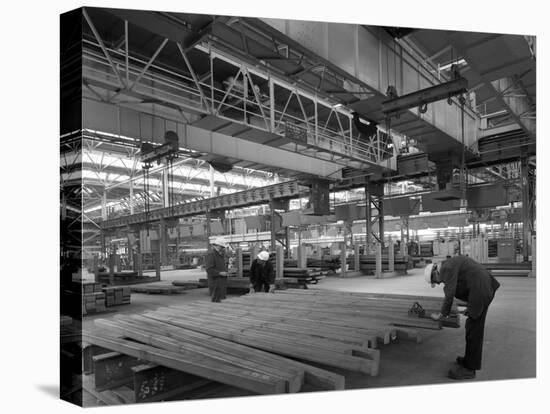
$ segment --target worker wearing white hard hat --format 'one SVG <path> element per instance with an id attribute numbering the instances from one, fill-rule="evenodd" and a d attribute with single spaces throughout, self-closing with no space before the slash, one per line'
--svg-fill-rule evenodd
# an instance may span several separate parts
<path id="1" fill-rule="evenodd" d="M 227 245 L 226 241 L 222 238 L 216 238 L 211 243 L 211 248 L 208 252 L 205 258 L 205 267 L 207 274 L 209 285 L 209 291 L 212 298 L 212 302 L 219 302 L 226 297 L 227 281 L 227 267 L 225 253 L 225 248 Z"/>
<path id="2" fill-rule="evenodd" d="M 454 298 L 467 302 L 467 309 L 464 314 L 468 317 L 465 324 L 466 336 L 466 347 L 464 355 L 456 357 L 456 366 L 448 372 L 449 378 L 459 380 L 476 378 L 476 370 L 481 369 L 483 342 L 485 321 L 488 309 L 500 284 L 486 269 L 483 265 L 466 256 L 453 256 L 442 262 L 440 266 L 433 264 L 426 266 L 425 273 L 425 278 L 433 287 L 437 284 L 443 283 L 445 296 L 440 312 L 431 315 L 431 319 L 438 320 L 449 316 Z"/>
<path id="3" fill-rule="evenodd" d="M 261 292 L 269 292 L 273 293 L 275 289 L 274 280 L 275 282 L 275 272 L 272 264 L 269 260 L 270 256 L 268 251 L 260 251 L 251 264 L 249 279 L 250 277 L 250 293 Z"/>
<path id="4" fill-rule="evenodd" d="M 435 263 L 429 263 L 425 268 L 424 274 L 426 282 L 430 284 L 432 288 L 434 288 L 436 284 L 440 283 L 438 267 L 439 266 Z"/>
<path id="5" fill-rule="evenodd" d="M 211 241 L 211 245 L 219 246 L 225 248 L 229 247 L 228 246 L 228 244 L 224 238 L 218 237 Z"/>

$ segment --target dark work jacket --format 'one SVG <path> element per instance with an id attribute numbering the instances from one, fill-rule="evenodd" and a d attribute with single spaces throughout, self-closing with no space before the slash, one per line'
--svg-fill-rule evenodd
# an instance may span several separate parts
<path id="1" fill-rule="evenodd" d="M 444 284 L 444 290 L 445 298 L 442 307 L 441 312 L 444 316 L 448 316 L 450 312 L 454 297 L 467 302 L 468 315 L 472 318 L 476 319 L 481 315 L 486 306 L 490 304 L 496 291 L 500 285 L 481 264 L 466 256 L 455 256 L 442 263 L 440 270 L 440 276 L 441 280 Z"/>
<path id="2" fill-rule="evenodd" d="M 227 272 L 227 267 L 225 261 L 225 257 L 213 248 L 211 248 L 208 252 L 205 258 L 205 268 L 208 276 L 215 278 L 218 277 L 220 272 Z"/>
<path id="3" fill-rule="evenodd" d="M 250 280 L 251 284 L 256 285 L 264 283 L 273 284 L 275 279 L 275 272 L 272 263 L 268 261 L 265 262 L 265 265 L 260 264 L 259 259 L 253 259 L 250 270 Z"/>

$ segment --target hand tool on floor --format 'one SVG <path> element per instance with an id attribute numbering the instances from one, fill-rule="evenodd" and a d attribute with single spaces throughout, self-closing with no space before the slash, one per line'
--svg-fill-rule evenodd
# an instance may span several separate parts
<path id="1" fill-rule="evenodd" d="M 426 311 L 418 301 L 416 301 L 409 310 L 408 313 L 409 316 L 415 316 L 419 318 L 426 319 L 431 319 L 430 315 L 426 315 Z M 454 316 L 444 317 L 438 320 L 444 328 L 445 327 L 458 328 L 460 325 L 458 315 L 452 315 Z"/>

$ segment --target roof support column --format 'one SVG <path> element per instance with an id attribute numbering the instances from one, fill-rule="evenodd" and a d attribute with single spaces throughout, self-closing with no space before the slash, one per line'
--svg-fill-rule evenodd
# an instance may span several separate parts
<path id="1" fill-rule="evenodd" d="M 163 207 L 165 208 L 170 207 L 169 186 L 168 173 L 168 169 L 169 168 L 165 167 L 162 172 L 162 191 Z"/>
<path id="2" fill-rule="evenodd" d="M 529 241 L 531 236 L 530 227 L 531 229 L 530 198 L 529 167 L 527 156 L 521 159 L 521 175 L 522 183 L 521 187 L 522 197 L 522 218 L 523 246 L 522 250 L 523 260 L 526 263 L 529 259 Z"/>
<path id="3" fill-rule="evenodd" d="M 106 221 L 108 217 L 107 210 L 107 191 L 105 188 L 102 196 L 101 213 L 102 220 Z"/>
<path id="4" fill-rule="evenodd" d="M 384 191 L 384 187 L 382 184 L 372 183 L 368 178 L 365 185 L 366 213 L 366 238 L 367 254 L 372 252 L 374 249 L 374 243 L 378 242 L 383 245 L 384 241 L 383 195 Z M 376 211 L 376 215 L 372 214 L 373 206 Z M 376 230 L 376 224 L 378 228 Z"/>
<path id="5" fill-rule="evenodd" d="M 134 184 L 133 180 L 129 182 L 129 193 L 130 201 L 129 199 L 130 214 L 134 214 Z"/>
<path id="6" fill-rule="evenodd" d="M 210 193 L 210 197 L 215 197 L 215 186 L 214 173 L 214 169 L 210 164 L 209 171 L 209 175 Z"/>

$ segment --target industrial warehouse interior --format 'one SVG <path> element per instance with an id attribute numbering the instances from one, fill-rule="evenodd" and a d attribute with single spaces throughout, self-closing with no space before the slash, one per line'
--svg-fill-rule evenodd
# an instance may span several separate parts
<path id="1" fill-rule="evenodd" d="M 460 397 L 469 406 L 467 392 L 494 383 L 537 381 L 540 377 L 539 285 L 544 251 L 536 237 L 543 232 L 537 213 L 537 166 L 540 156 L 537 143 L 538 32 L 525 30 L 465 31 L 441 24 L 431 28 L 399 22 L 338 23 L 316 19 L 264 17 L 259 14 L 186 11 L 183 4 L 172 10 L 151 4 L 146 8 L 89 7 L 67 8 L 58 14 L 59 112 L 57 196 L 59 305 L 57 312 L 60 405 L 88 407 L 161 407 L 170 402 L 183 410 L 228 402 L 253 400 L 260 406 L 294 398 L 340 398 L 358 392 L 366 410 L 371 393 L 389 391 L 388 405 L 417 387 Z"/>
<path id="2" fill-rule="evenodd" d="M 91 406 L 446 383 L 450 382 L 529 378 L 536 376 L 535 320 L 536 242 L 536 38 L 532 36 L 423 29 L 86 7 L 61 15 L 61 364 L 61 398 L 87 407 Z M 445 275 L 458 274 L 453 290 L 435 284 L 434 265 Z M 474 360 L 471 335 L 479 335 L 485 348 L 482 365 Z M 457 298 L 445 308 L 442 301 L 448 289 Z M 485 280 L 491 281 L 490 300 L 482 299 Z M 484 316 L 476 315 L 476 301 L 484 301 Z M 468 326 L 481 321 L 481 333 Z M 509 334 L 521 325 L 521 336 Z M 433 285 L 424 281 L 427 269 Z"/>

